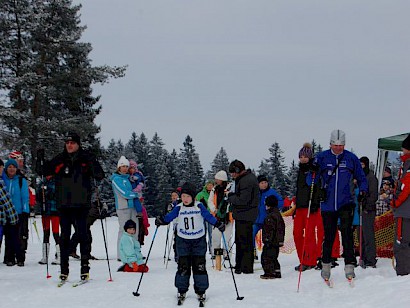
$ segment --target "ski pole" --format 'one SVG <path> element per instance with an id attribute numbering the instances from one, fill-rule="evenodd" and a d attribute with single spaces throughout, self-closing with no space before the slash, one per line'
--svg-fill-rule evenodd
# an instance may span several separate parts
<path id="1" fill-rule="evenodd" d="M 166 258 L 166 254 L 168 246 L 168 240 L 169 234 L 170 224 L 168 224 L 167 228 L 167 232 L 165 245 L 164 254 L 164 263 L 165 265 Z"/>
<path id="2" fill-rule="evenodd" d="M 234 245 L 235 245 L 235 241 L 234 240 L 228 251 L 227 250 L 227 254 L 230 254 L 232 250 Z M 225 264 L 226 260 L 224 257 L 224 260 L 222 264 L 224 268 L 225 267 L 226 268 Z M 232 239 L 232 234 L 231 237 Z"/>
<path id="3" fill-rule="evenodd" d="M 169 243 L 168 250 L 168 254 L 166 262 L 166 268 L 167 270 L 168 262 L 170 260 L 169 255 L 170 257 L 170 251 L 173 244 L 175 234 L 175 230 L 173 230 L 171 240 Z"/>
<path id="4" fill-rule="evenodd" d="M 316 174 L 313 171 L 312 177 L 312 181 L 310 189 L 310 194 L 308 207 L 308 211 L 307 215 L 306 224 L 305 228 L 303 245 L 302 254 L 302 258 L 301 263 L 299 267 L 299 274 L 298 279 L 297 292 L 299 292 L 300 283 L 301 279 L 303 263 L 305 255 L 305 250 L 306 240 L 309 223 L 310 214 L 314 188 L 314 182 Z"/>
<path id="5" fill-rule="evenodd" d="M 363 224 L 362 217 L 362 210 L 363 202 L 359 202 L 358 204 L 359 208 L 359 266 L 363 267 L 361 268 L 365 268 L 365 267 L 362 256 L 362 243 L 363 245 L 362 239 L 363 233 L 362 222 Z"/>
<path id="6" fill-rule="evenodd" d="M 233 271 L 232 266 L 229 255 L 229 253 L 228 252 L 227 256 L 230 267 L 231 272 L 235 288 L 237 296 L 237 300 L 243 300 L 244 298 L 243 296 L 239 296 L 239 295 L 235 279 Z M 226 250 L 228 250 L 228 248 L 223 231 L 222 233 L 222 237 L 224 244 Z"/>
<path id="7" fill-rule="evenodd" d="M 113 280 L 112 278 L 110 266 L 108 252 L 106 235 L 105 233 L 103 221 L 100 219 L 102 230 L 103 237 L 106 255 L 107 264 L 109 273 L 109 278 L 108 282 L 112 282 Z M 100 218 L 101 218 L 101 206 L 100 202 L 98 186 L 96 185 L 96 181 L 94 178 L 94 182 L 96 191 L 96 199 L 98 207 L 99 214 Z"/>
<path id="8" fill-rule="evenodd" d="M 48 279 L 52 277 L 49 273 L 49 265 L 48 260 L 49 252 L 48 245 L 44 246 L 46 247 L 46 273 L 47 271 L 46 278 Z"/>
<path id="9" fill-rule="evenodd" d="M 32 224 L 34 225 L 34 228 L 36 232 L 38 239 L 39 243 L 41 241 L 39 235 L 38 228 L 37 230 L 36 220 L 34 220 Z"/>
<path id="10" fill-rule="evenodd" d="M 147 265 L 149 258 L 153 245 L 155 239 L 159 226 L 157 226 L 154 234 L 153 237 L 149 250 L 147 256 L 145 264 Z M 140 292 L 139 294 L 138 291 L 140 287 L 144 273 L 145 272 L 142 272 L 138 285 L 138 286 L 136 291 L 132 293 L 134 296 L 140 296 Z"/>

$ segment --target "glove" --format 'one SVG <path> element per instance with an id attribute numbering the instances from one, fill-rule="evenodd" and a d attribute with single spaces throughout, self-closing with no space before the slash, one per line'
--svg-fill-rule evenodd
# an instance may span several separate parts
<path id="1" fill-rule="evenodd" d="M 364 191 L 360 191 L 360 192 L 357 199 L 359 203 L 365 203 L 367 193 Z"/>
<path id="2" fill-rule="evenodd" d="M 313 162 L 309 164 L 309 167 L 310 171 L 311 171 L 315 173 L 317 173 L 318 172 L 320 168 L 318 164 Z"/>
<path id="3" fill-rule="evenodd" d="M 155 225 L 158 227 L 162 225 L 167 225 L 167 224 L 164 220 L 164 218 L 160 216 L 158 216 L 155 220 Z"/>
<path id="4" fill-rule="evenodd" d="M 132 267 L 134 272 L 138 272 L 138 267 L 139 267 L 137 263 L 136 262 L 132 262 Z"/>
<path id="5" fill-rule="evenodd" d="M 221 221 L 217 221 L 214 226 L 222 233 L 225 231 L 225 224 Z"/>

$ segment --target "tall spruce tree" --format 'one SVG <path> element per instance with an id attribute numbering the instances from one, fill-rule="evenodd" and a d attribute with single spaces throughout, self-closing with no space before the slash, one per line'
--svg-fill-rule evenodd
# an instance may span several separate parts
<path id="1" fill-rule="evenodd" d="M 187 181 L 193 184 L 198 190 L 202 189 L 204 183 L 203 178 L 203 170 L 199 159 L 199 155 L 197 154 L 194 146 L 192 142 L 192 138 L 188 135 L 184 141 L 183 146 L 184 146 L 179 155 L 179 169 L 180 175 L 179 177 L 181 181 L 185 182 Z"/>
<path id="2" fill-rule="evenodd" d="M 177 153 L 175 149 L 173 149 L 173 150 L 169 155 L 167 161 L 167 165 L 168 173 L 170 177 L 170 185 L 173 190 L 177 189 L 179 185 L 181 185 L 179 177 L 180 172 L 179 171 L 179 158 Z"/>
<path id="3" fill-rule="evenodd" d="M 286 178 L 286 172 L 287 168 L 284 164 L 283 152 L 276 141 L 269 149 L 270 154 L 269 158 L 264 160 L 264 163 L 260 165 L 259 170 L 262 171 L 263 166 L 263 173 L 268 176 L 271 186 L 277 190 L 279 194 L 284 197 L 286 196 L 289 189 L 288 182 L 289 182 Z"/>
<path id="4" fill-rule="evenodd" d="M 297 177 L 299 168 L 297 164 L 296 164 L 294 160 L 292 160 L 291 165 L 288 171 L 286 179 L 288 183 L 287 182 L 288 190 L 285 196 L 287 196 L 291 197 L 296 195 L 297 181 Z"/>
<path id="5" fill-rule="evenodd" d="M 218 171 L 223 170 L 227 172 L 228 174 L 229 160 L 227 154 L 224 148 L 222 146 L 220 150 L 219 150 L 211 164 L 211 170 L 209 170 L 206 174 L 206 179 L 213 179 L 215 175 Z"/>
<path id="6" fill-rule="evenodd" d="M 164 148 L 164 144 L 156 132 L 150 142 L 149 164 L 151 172 L 147 181 L 147 185 L 144 194 L 148 213 L 153 216 L 156 216 L 163 213 L 163 209 L 164 209 L 169 200 L 169 195 L 172 190 L 170 178 L 167 167 L 167 162 L 169 157 L 168 153 Z"/>
<path id="7" fill-rule="evenodd" d="M 123 77 L 126 67 L 92 66 L 88 55 L 92 49 L 91 44 L 79 42 L 85 27 L 81 26 L 79 17 L 80 5 L 72 5 L 72 1 L 66 0 L 1 0 L 0 8 L 0 91 L 6 93 L 0 99 L 1 140 L 4 146 L 10 149 L 18 149 L 24 151 L 30 164 L 35 157 L 38 148 L 47 148 L 46 159 L 61 151 L 61 138 L 69 130 L 77 131 L 82 137 L 84 146 L 90 145 L 99 147 L 99 142 L 95 137 L 100 129 L 94 122 L 95 118 L 101 111 L 101 106 L 97 105 L 99 98 L 92 95 L 92 85 L 97 83 L 104 84 L 109 78 Z"/>
<path id="8" fill-rule="evenodd" d="M 106 202 L 110 210 L 110 211 L 114 211 L 115 207 L 114 201 L 114 197 L 110 179 L 112 174 L 117 171 L 117 163 L 119 159 L 124 152 L 124 146 L 121 140 L 116 141 L 113 139 L 111 139 L 107 148 L 102 150 L 102 156 L 100 162 L 106 175 L 100 187 L 100 197 L 102 202 Z"/>

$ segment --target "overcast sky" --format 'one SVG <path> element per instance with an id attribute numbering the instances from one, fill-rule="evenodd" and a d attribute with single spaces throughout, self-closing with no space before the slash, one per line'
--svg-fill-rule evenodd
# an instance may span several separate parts
<path id="1" fill-rule="evenodd" d="M 139 135 L 143 131 L 150 140 L 156 131 L 168 150 L 179 150 L 188 134 L 192 137 L 204 170 L 208 170 L 217 152 L 224 146 L 230 160 L 237 158 L 243 161 L 246 166 L 257 169 L 262 159 L 269 157 L 268 148 L 277 141 L 284 152 L 287 164 L 298 159 L 298 152 L 304 142 L 314 139 L 326 149 L 329 144 L 330 133 L 334 128 L 346 131 L 346 149 L 353 150 L 359 157 L 365 155 L 376 162 L 378 138 L 410 131 L 410 0 L 370 0 L 170 0 L 75 0 L 83 5 L 81 12 L 81 22 L 88 27 L 82 38 L 93 45 L 91 56 L 94 66 L 106 64 L 112 66 L 129 65 L 125 77 L 113 80 L 102 87 L 95 87 L 94 95 L 101 94 L 102 114 L 96 119 L 102 128 L 100 136 L 104 146 L 113 138 L 128 142 L 133 130 Z"/>

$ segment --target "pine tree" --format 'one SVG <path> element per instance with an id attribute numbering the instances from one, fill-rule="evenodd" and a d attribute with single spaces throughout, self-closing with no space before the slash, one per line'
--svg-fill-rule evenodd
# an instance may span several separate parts
<path id="1" fill-rule="evenodd" d="M 218 171 L 223 170 L 227 172 L 228 174 L 229 160 L 226 152 L 224 148 L 222 146 L 221 148 L 216 155 L 212 163 L 211 164 L 211 170 L 209 170 L 206 174 L 206 179 L 213 179 L 215 175 Z"/>
<path id="2" fill-rule="evenodd" d="M 0 115 L 2 130 L 0 135 L 3 145 L 11 149 L 18 149 L 24 152 L 30 165 L 35 157 L 38 147 L 47 149 L 46 158 L 50 158 L 62 150 L 62 136 L 69 130 L 77 131 L 81 136 L 85 147 L 90 146 L 99 147 L 98 141 L 95 137 L 100 128 L 93 122 L 101 110 L 101 106 L 97 106 L 99 98 L 92 95 L 92 85 L 98 83 L 102 84 L 112 77 L 116 78 L 124 75 L 125 67 L 111 67 L 107 66 L 93 67 L 88 57 L 92 49 L 89 43 L 79 42 L 85 27 L 81 26 L 79 17 L 80 5 L 72 6 L 72 1 L 66 0 L 43 1 L 37 0 L 16 1 L 12 0 L 2 0 L 0 4 L 0 91 L 4 93 L 0 102 Z"/>
<path id="3" fill-rule="evenodd" d="M 175 149 L 173 149 L 173 150 L 169 155 L 167 161 L 167 165 L 168 173 L 170 177 L 170 185 L 173 190 L 177 189 L 181 185 L 179 178 L 179 170 L 178 168 L 179 164 L 179 160 L 178 155 Z"/>
<path id="4" fill-rule="evenodd" d="M 203 180 L 203 171 L 202 167 L 200 163 L 199 156 L 196 152 L 194 145 L 192 143 L 192 138 L 188 135 L 185 140 L 183 144 L 184 148 L 181 151 L 179 155 L 179 169 L 180 177 L 179 177 L 182 182 L 190 182 L 195 186 L 198 191 L 203 188 L 202 187 L 204 183 Z"/>
<path id="5" fill-rule="evenodd" d="M 289 182 L 286 178 L 286 166 L 284 165 L 284 161 L 283 152 L 280 148 L 279 144 L 276 141 L 269 149 L 270 155 L 272 156 L 265 160 L 266 165 L 261 165 L 259 169 L 260 171 L 264 166 L 265 171 L 267 171 L 266 175 L 270 181 L 271 186 L 282 196 L 286 196 L 289 190 L 288 183 Z"/>
<path id="6" fill-rule="evenodd" d="M 298 166 L 293 159 L 286 178 L 288 183 L 287 184 L 288 188 L 289 186 L 289 190 L 286 195 L 290 197 L 295 196 L 296 194 L 297 182 L 298 170 L 299 170 Z"/>
<path id="7" fill-rule="evenodd" d="M 116 141 L 113 139 L 111 139 L 107 148 L 102 150 L 102 156 L 100 162 L 106 175 L 100 186 L 100 197 L 102 202 L 106 202 L 108 206 L 110 211 L 115 211 L 115 204 L 113 192 L 111 184 L 111 176 L 117 169 L 117 163 L 119 159 L 124 152 L 124 146 L 121 140 Z"/>
<path id="8" fill-rule="evenodd" d="M 169 195 L 172 190 L 170 178 L 166 164 L 169 156 L 167 151 L 163 148 L 164 144 L 156 132 L 150 142 L 150 151 L 149 156 L 150 158 L 148 163 L 150 171 L 149 175 L 147 176 L 146 187 L 144 192 L 147 210 L 152 216 L 156 216 L 162 213 L 165 205 L 167 204 Z"/>
<path id="9" fill-rule="evenodd" d="M 140 152 L 139 149 L 139 139 L 136 133 L 134 132 L 132 132 L 130 140 L 126 143 L 124 153 L 127 158 L 135 160 L 137 162 L 139 161 L 138 154 Z"/>

